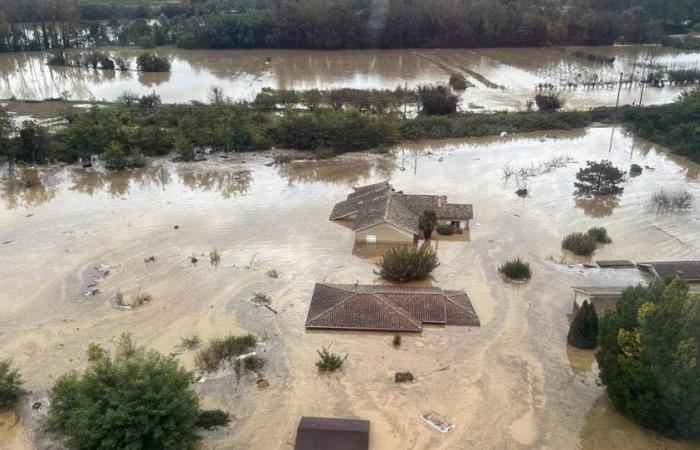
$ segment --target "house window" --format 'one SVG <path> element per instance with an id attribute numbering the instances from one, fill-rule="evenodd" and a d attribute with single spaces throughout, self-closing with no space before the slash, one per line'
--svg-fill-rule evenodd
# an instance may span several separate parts
<path id="1" fill-rule="evenodd" d="M 376 235 L 372 235 L 368 234 L 366 237 L 366 242 L 369 243 L 375 243 L 377 242 Z"/>
<path id="2" fill-rule="evenodd" d="M 460 221 L 454 221 L 454 220 L 449 223 L 455 228 L 460 228 Z"/>

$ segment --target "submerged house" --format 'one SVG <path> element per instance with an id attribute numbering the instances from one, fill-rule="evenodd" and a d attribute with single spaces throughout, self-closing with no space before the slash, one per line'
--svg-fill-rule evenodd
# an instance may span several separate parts
<path id="1" fill-rule="evenodd" d="M 455 326 L 480 326 L 479 319 L 466 293 L 462 291 L 441 289 L 432 287 L 409 287 L 385 285 L 349 285 L 317 283 L 314 288 L 306 321 L 306 329 L 325 329 L 348 330 L 404 332 L 421 332 L 424 324 Z"/>
<path id="2" fill-rule="evenodd" d="M 329 220 L 352 220 L 356 241 L 372 243 L 413 243 L 419 235 L 419 217 L 425 211 L 434 211 L 439 224 L 447 224 L 460 229 L 469 229 L 469 222 L 473 217 L 473 208 L 471 204 L 449 204 L 446 196 L 432 195 L 410 195 L 395 191 L 387 181 L 357 188 L 345 200 L 335 205 Z"/>
<path id="3" fill-rule="evenodd" d="M 688 283 L 700 283 L 700 261 L 665 261 L 663 262 L 641 262 L 636 265 L 641 270 L 650 273 L 657 279 L 674 278 L 679 278 Z"/>

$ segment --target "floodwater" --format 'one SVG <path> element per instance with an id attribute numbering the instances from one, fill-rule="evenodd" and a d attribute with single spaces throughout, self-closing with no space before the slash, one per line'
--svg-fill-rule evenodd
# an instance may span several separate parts
<path id="1" fill-rule="evenodd" d="M 700 167 L 616 129 L 609 147 L 612 128 L 592 128 L 573 132 L 535 133 L 502 138 L 423 142 L 397 146 L 390 155 L 355 154 L 324 161 L 300 161 L 271 167 L 272 153 L 235 155 L 200 163 L 176 164 L 164 159 L 153 160 L 149 168 L 108 175 L 99 170 L 68 167 L 41 170 L 42 185 L 26 190 L 4 185 L 0 193 L 0 343 L 0 358 L 12 356 L 32 393 L 21 406 L 23 426 L 0 426 L 0 446 L 17 449 L 31 439 L 37 447 L 48 447 L 52 437 L 38 430 L 37 419 L 46 412 L 45 394 L 59 374 L 86 365 L 85 349 L 90 341 L 111 347 L 121 332 L 133 333 L 138 343 L 173 355 L 192 369 L 193 352 L 178 350 L 181 338 L 197 332 L 203 338 L 249 331 L 265 337 L 263 377 L 271 384 L 266 390 L 254 387 L 257 376 L 220 372 L 195 385 L 206 407 L 227 409 L 236 418 L 229 427 L 204 435 L 204 448 L 291 449 L 300 415 L 368 418 L 371 422 L 371 445 L 375 449 L 547 448 L 686 449 L 698 444 L 667 440 L 624 419 L 610 407 L 597 383 L 593 353 L 567 348 L 566 339 L 574 285 L 610 285 L 644 280 L 637 271 L 588 269 L 579 264 L 563 264 L 559 244 L 564 234 L 597 225 L 606 226 L 614 242 L 597 250 L 594 259 L 698 259 L 700 255 L 700 217 L 697 209 L 682 215 L 659 216 L 647 213 L 647 202 L 656 188 L 686 188 L 700 198 Z M 375 283 L 373 251 L 356 249 L 350 228 L 326 220 L 332 207 L 356 185 L 386 180 L 405 192 L 447 194 L 453 202 L 473 202 L 475 214 L 468 240 L 432 242 L 441 260 L 431 284 L 449 289 L 463 289 L 469 294 L 483 325 L 479 328 L 427 327 L 421 335 L 404 335 L 400 349 L 392 348 L 392 334 L 305 331 L 304 323 L 314 282 Z M 572 196 L 574 173 L 587 161 L 605 158 L 626 169 L 632 162 L 646 167 L 642 175 L 629 180 L 617 201 L 582 201 Z M 567 166 L 528 180 L 529 198 L 515 196 L 516 186 L 503 180 L 503 166 L 525 167 L 563 156 L 573 159 Z M 524 284 L 506 284 L 496 272 L 500 263 L 518 255 L 533 264 L 533 280 Z M 321 346 L 349 356 L 341 372 L 320 375 L 314 364 Z M 118 292 L 149 292 L 154 300 L 133 310 L 114 309 L 110 300 Z M 430 409 L 452 420 L 456 430 L 444 435 L 426 425 L 419 416 Z M 254 292 L 267 292 L 277 315 L 250 302 Z M 416 381 L 401 386 L 392 382 L 395 371 L 412 371 Z M 212 267 L 206 255 L 214 246 L 221 252 L 221 264 Z M 99 277 L 96 296 L 85 296 L 88 286 L 107 269 L 110 274 Z M 30 408 L 35 400 L 43 403 L 37 411 Z M 192 253 L 200 256 L 197 264 L 190 263 Z M 275 268 L 279 278 L 266 275 Z"/>
<path id="2" fill-rule="evenodd" d="M 618 81 L 620 72 L 639 78 L 642 74 L 642 62 L 660 64 L 677 68 L 700 67 L 700 53 L 666 48 L 645 46 L 583 47 L 592 53 L 616 56 L 616 62 L 611 65 L 593 63 L 568 55 L 556 48 L 494 49 L 382 50 L 315 51 L 303 50 L 199 50 L 159 49 L 158 53 L 168 56 L 172 62 L 172 73 L 150 73 L 120 72 L 46 66 L 48 53 L 42 52 L 0 54 L 0 98 L 37 99 L 55 98 L 64 95 L 73 100 L 113 100 L 126 90 L 141 95 L 155 91 L 165 102 L 181 103 L 193 100 L 205 101 L 211 86 L 221 87 L 226 95 L 237 100 L 251 100 L 265 87 L 280 89 L 328 89 L 345 87 L 363 89 L 393 89 L 399 86 L 413 87 L 425 83 L 446 82 L 452 72 L 463 73 L 474 86 L 461 93 L 460 109 L 475 111 L 525 109 L 527 101 L 533 98 L 539 83 L 565 84 L 570 81 L 580 82 L 585 80 Z M 596 106 L 615 105 L 617 97 L 617 88 L 588 90 L 580 88 L 563 92 L 569 109 L 585 109 Z M 669 103 L 683 90 L 679 86 L 647 89 L 643 100 L 645 104 Z M 638 86 L 623 88 L 620 93 L 620 104 L 639 103 L 641 91 Z M 142 51 L 134 49 L 107 50 L 114 56 L 134 59 Z"/>

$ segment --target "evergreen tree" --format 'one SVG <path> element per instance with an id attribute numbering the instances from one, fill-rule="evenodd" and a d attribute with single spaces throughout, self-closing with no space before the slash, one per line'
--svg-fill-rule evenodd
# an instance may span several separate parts
<path id="1" fill-rule="evenodd" d="M 596 347 L 598 334 L 598 317 L 593 305 L 585 300 L 578 310 L 571 324 L 567 339 L 568 343 L 575 347 L 583 349 L 592 349 Z"/>

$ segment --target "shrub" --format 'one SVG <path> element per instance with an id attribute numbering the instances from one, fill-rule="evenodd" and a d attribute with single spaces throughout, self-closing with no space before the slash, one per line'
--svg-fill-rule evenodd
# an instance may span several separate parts
<path id="1" fill-rule="evenodd" d="M 341 368 L 349 355 L 342 357 L 336 354 L 330 353 L 324 346 L 321 351 L 317 351 L 320 359 L 316 364 L 320 372 L 332 372 L 336 370 Z"/>
<path id="2" fill-rule="evenodd" d="M 607 244 L 612 243 L 612 239 L 609 236 L 606 229 L 603 227 L 592 227 L 585 233 L 597 241 L 595 242 Z"/>
<path id="3" fill-rule="evenodd" d="M 128 161 L 126 156 L 121 145 L 117 142 L 113 142 L 108 149 L 103 155 L 102 158 L 105 164 L 105 167 L 110 170 L 123 170 L 127 168 Z"/>
<path id="4" fill-rule="evenodd" d="M 586 195 L 617 195 L 622 193 L 624 188 L 617 186 L 624 181 L 625 172 L 613 166 L 611 162 L 606 160 L 599 161 L 601 162 L 587 161 L 587 167 L 579 169 L 576 175 L 577 182 L 573 183 L 580 193 Z"/>
<path id="5" fill-rule="evenodd" d="M 382 277 L 390 281 L 403 282 L 422 279 L 428 276 L 439 264 L 436 252 L 429 248 L 416 249 L 407 247 L 400 247 L 388 250 L 383 257 L 379 264 L 379 270 L 378 274 Z"/>
<path id="6" fill-rule="evenodd" d="M 510 279 L 517 280 L 525 280 L 531 278 L 531 271 L 530 264 L 523 261 L 519 256 L 516 259 L 508 261 L 505 263 L 498 269 L 501 274 Z"/>
<path id="7" fill-rule="evenodd" d="M 563 106 L 564 102 L 560 95 L 557 93 L 553 94 L 552 93 L 548 94 L 536 94 L 535 101 L 540 111 L 551 112 L 559 109 Z"/>
<path id="8" fill-rule="evenodd" d="M 630 173 L 631 176 L 636 176 L 640 175 L 643 171 L 643 169 L 640 165 L 636 164 L 631 164 L 629 173 Z"/>
<path id="9" fill-rule="evenodd" d="M 137 148 L 133 148 L 129 154 L 127 161 L 127 167 L 132 168 L 140 168 L 145 167 L 147 163 L 146 159 L 142 153 Z"/>
<path id="10" fill-rule="evenodd" d="M 230 421 L 230 415 L 229 413 L 219 409 L 213 410 L 199 410 L 197 414 L 197 419 L 196 423 L 197 427 L 202 428 L 209 430 L 215 427 L 227 425 Z"/>
<path id="11" fill-rule="evenodd" d="M 398 334 L 393 337 L 392 344 L 395 347 L 400 347 L 401 345 L 402 340 L 401 335 L 398 335 Z"/>
<path id="12" fill-rule="evenodd" d="M 684 189 L 680 189 L 675 191 L 668 191 L 664 189 L 659 189 L 652 196 L 649 208 L 651 212 L 664 213 L 674 211 L 685 210 L 692 209 L 694 202 L 694 196 L 688 191 Z"/>
<path id="13" fill-rule="evenodd" d="M 165 57 L 160 57 L 154 54 L 148 53 L 143 53 L 137 57 L 136 64 L 137 62 L 137 70 L 145 72 L 169 72 L 171 68 L 169 60 Z"/>
<path id="14" fill-rule="evenodd" d="M 214 247 L 211 251 L 209 255 L 211 265 L 218 266 L 221 260 L 221 256 L 218 250 Z"/>
<path id="15" fill-rule="evenodd" d="M 272 302 L 271 301 L 270 297 L 266 294 L 262 292 L 255 292 L 252 301 L 255 303 L 262 305 L 268 305 Z"/>
<path id="16" fill-rule="evenodd" d="M 585 256 L 590 255 L 596 250 L 596 239 L 593 235 L 576 232 L 568 235 L 562 240 L 562 249 L 568 250 L 579 256 Z"/>
<path id="17" fill-rule="evenodd" d="M 189 161 L 194 161 L 196 154 L 192 142 L 182 135 L 177 135 L 174 141 L 175 151 L 177 155 L 177 159 L 184 162 Z"/>
<path id="18" fill-rule="evenodd" d="M 462 74 L 455 73 L 450 76 L 449 80 L 449 84 L 453 89 L 458 90 L 465 90 L 468 86 L 466 77 Z"/>
<path id="19" fill-rule="evenodd" d="M 257 345 L 257 339 L 254 335 L 248 334 L 241 336 L 235 336 L 231 335 L 223 338 L 215 338 L 209 341 L 205 348 L 199 350 L 195 356 L 195 365 L 202 371 L 213 371 L 218 369 L 222 362 L 228 361 L 235 357 L 245 354 L 252 350 Z"/>
<path id="20" fill-rule="evenodd" d="M 674 438 L 700 438 L 700 382 L 700 348 L 700 296 L 689 295 L 687 286 L 680 280 L 671 280 L 648 286 L 637 286 L 626 289 L 617 303 L 616 309 L 607 313 L 600 321 L 598 342 L 599 348 L 596 357 L 600 370 L 600 378 L 613 405 L 623 414 L 642 425 Z"/>
<path id="21" fill-rule="evenodd" d="M 439 235 L 448 236 L 453 235 L 455 232 L 455 228 L 453 225 L 449 224 L 442 224 L 437 226 L 437 231 Z"/>
<path id="22" fill-rule="evenodd" d="M 189 350 L 191 350 L 199 346 L 201 342 L 200 336 L 196 333 L 192 335 L 187 337 L 183 337 L 181 341 L 183 347 Z"/>
<path id="23" fill-rule="evenodd" d="M 418 87 L 419 100 L 421 107 L 421 111 L 430 115 L 445 115 L 455 113 L 457 108 L 458 98 L 449 86 L 439 84 L 435 85 L 424 85 Z"/>
<path id="24" fill-rule="evenodd" d="M 598 318 L 594 306 L 585 300 L 574 317 L 569 330 L 567 338 L 568 343 L 575 347 L 583 349 L 592 349 L 596 347 L 598 332 Z"/>
<path id="25" fill-rule="evenodd" d="M 409 372 L 395 372 L 394 383 L 412 382 L 414 379 L 413 373 Z"/>
<path id="26" fill-rule="evenodd" d="M 174 359 L 135 345 L 129 335 L 122 335 L 113 358 L 99 346 L 92 343 L 88 351 L 89 365 L 83 373 L 73 372 L 60 376 L 49 393 L 50 407 L 46 423 L 53 429 L 64 435 L 68 448 L 188 448 L 193 447 L 197 439 L 195 431 L 199 399 L 190 386 L 193 381 L 193 374 L 185 369 Z"/>
<path id="27" fill-rule="evenodd" d="M 15 407 L 22 397 L 26 395 L 26 391 L 22 388 L 22 382 L 20 373 L 15 369 L 12 368 L 11 360 L 6 359 L 4 360 L 0 360 L 0 410 L 9 409 Z"/>

